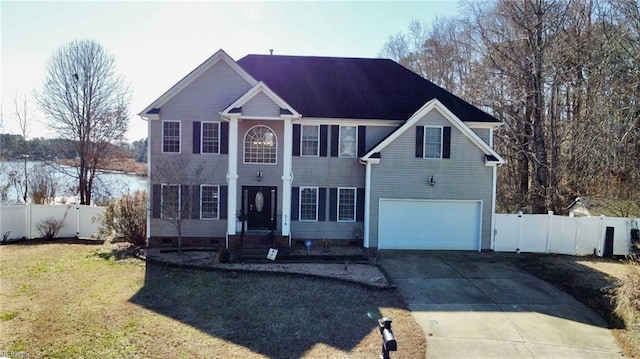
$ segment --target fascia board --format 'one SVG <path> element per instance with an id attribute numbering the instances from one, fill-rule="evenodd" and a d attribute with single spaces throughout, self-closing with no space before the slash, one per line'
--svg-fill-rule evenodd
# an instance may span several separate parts
<path id="1" fill-rule="evenodd" d="M 403 120 L 391 120 L 369 119 L 338 118 L 305 117 L 301 117 L 301 118 L 298 122 L 311 125 L 331 125 L 354 126 L 362 125 L 367 126 L 392 126 L 396 127 L 406 122 Z"/>
<path id="2" fill-rule="evenodd" d="M 502 122 L 481 122 L 467 121 L 463 123 L 470 128 L 495 128 L 503 126 L 506 123 Z"/>
<path id="3" fill-rule="evenodd" d="M 398 129 L 383 141 L 367 153 L 362 159 L 365 160 L 369 158 L 375 153 L 380 152 L 388 145 L 427 114 L 434 109 L 438 111 L 454 126 L 459 130 L 486 154 L 492 155 L 499 159 L 499 163 L 504 163 L 504 159 L 491 148 L 481 139 L 467 126 L 440 102 L 436 98 L 429 101 L 413 115 Z"/>
<path id="4" fill-rule="evenodd" d="M 222 116 L 230 116 L 229 111 L 235 108 L 240 107 L 249 101 L 259 93 L 264 93 L 268 97 L 281 108 L 285 108 L 291 111 L 292 115 L 286 115 L 280 117 L 289 117 L 298 118 L 302 116 L 279 96 L 268 87 L 264 82 L 261 81 L 256 84 L 248 91 L 240 97 L 225 109 L 221 112 Z"/>
<path id="5" fill-rule="evenodd" d="M 486 154 L 495 156 L 499 160 L 498 163 L 502 164 L 506 161 L 496 152 L 474 132 L 467 126 L 448 109 L 437 100 L 435 106 L 437 110 L 455 126 L 468 138 Z"/>
<path id="6" fill-rule="evenodd" d="M 210 68 L 220 61 L 224 61 L 246 81 L 252 86 L 258 82 L 236 63 L 224 50 L 220 49 L 214 54 L 197 67 L 174 85 L 157 99 L 144 109 L 138 115 L 143 116 L 147 116 L 144 114 L 154 108 L 159 108 L 167 102 Z"/>
<path id="7" fill-rule="evenodd" d="M 407 120 L 403 125 L 363 156 L 362 159 L 365 160 L 369 159 L 373 154 L 379 152 L 392 142 L 397 138 L 409 128 L 413 126 L 416 122 L 426 114 L 432 110 L 436 99 L 432 99 L 426 103 Z"/>

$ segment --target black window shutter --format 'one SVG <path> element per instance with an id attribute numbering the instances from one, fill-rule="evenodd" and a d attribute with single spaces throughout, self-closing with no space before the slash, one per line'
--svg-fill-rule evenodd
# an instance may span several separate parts
<path id="1" fill-rule="evenodd" d="M 161 199 L 162 195 L 161 190 L 161 185 L 159 184 L 156 184 L 152 185 L 152 217 L 155 218 L 161 218 Z"/>
<path id="2" fill-rule="evenodd" d="M 192 214 L 191 218 L 194 219 L 200 219 L 200 186 L 198 185 L 193 185 L 191 191 L 192 210 Z"/>
<path id="3" fill-rule="evenodd" d="M 363 188 L 358 188 L 357 190 L 356 217 L 356 221 L 364 221 L 364 217 L 365 195 L 365 189 Z"/>
<path id="4" fill-rule="evenodd" d="M 190 209 L 192 209 L 191 202 L 191 198 L 189 194 L 190 185 L 180 185 L 180 216 L 182 219 L 186 219 L 190 218 Z"/>
<path id="5" fill-rule="evenodd" d="M 328 134 L 328 125 L 320 125 L 320 147 L 319 154 L 322 158 L 327 156 Z"/>
<path id="6" fill-rule="evenodd" d="M 223 154 L 228 154 L 228 150 L 229 130 L 229 123 L 224 121 L 223 120 L 220 124 L 220 129 L 219 133 L 220 139 L 220 153 Z"/>
<path id="7" fill-rule="evenodd" d="M 445 126 L 447 127 L 443 127 L 443 152 L 442 157 L 446 159 L 450 158 L 451 135 L 451 127 L 449 126 Z"/>
<path id="8" fill-rule="evenodd" d="M 291 221 L 295 221 L 299 220 L 299 187 L 292 187 L 291 200 Z"/>
<path id="9" fill-rule="evenodd" d="M 228 186 L 220 186 L 219 189 L 220 193 L 219 194 L 219 218 L 222 219 L 228 219 L 227 210 L 228 190 Z"/>
<path id="10" fill-rule="evenodd" d="M 338 157 L 339 141 L 339 125 L 332 125 L 331 128 L 331 145 L 330 143 L 331 149 L 331 157 Z"/>
<path id="11" fill-rule="evenodd" d="M 319 188 L 318 199 L 318 221 L 326 221 L 326 188 Z"/>
<path id="12" fill-rule="evenodd" d="M 357 135 L 358 139 L 358 155 L 359 157 L 364 155 L 366 150 L 366 126 L 358 126 L 358 131 Z"/>
<path id="13" fill-rule="evenodd" d="M 423 153 L 424 147 L 424 126 L 417 126 L 416 129 L 416 140 L 415 157 L 419 158 L 423 158 L 424 157 Z"/>
<path id="14" fill-rule="evenodd" d="M 329 220 L 332 221 L 337 221 L 337 199 L 338 189 L 336 188 L 329 188 Z"/>
<path id="15" fill-rule="evenodd" d="M 193 153 L 197 154 L 201 153 L 201 122 L 197 121 L 193 121 L 193 139 L 192 143 Z"/>
<path id="16" fill-rule="evenodd" d="M 300 138 L 301 136 L 301 125 L 299 124 L 293 124 L 293 134 L 292 155 L 295 156 L 300 156 L 300 152 L 301 142 Z"/>

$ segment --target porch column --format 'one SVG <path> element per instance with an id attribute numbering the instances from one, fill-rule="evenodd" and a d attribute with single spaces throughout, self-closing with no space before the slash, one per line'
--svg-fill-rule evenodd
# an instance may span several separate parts
<path id="1" fill-rule="evenodd" d="M 367 160 L 366 164 L 365 181 L 365 187 L 364 210 L 364 224 L 363 243 L 363 247 L 368 248 L 370 247 L 369 243 L 370 209 L 370 197 L 371 175 L 371 162 Z"/>
<path id="2" fill-rule="evenodd" d="M 227 235 L 235 235 L 236 231 L 237 191 L 237 182 L 238 176 L 237 172 L 238 152 L 238 117 L 231 117 L 229 120 L 229 129 L 228 144 L 229 148 L 228 155 L 228 172 L 226 177 L 228 184 L 227 211 Z"/>
<path id="3" fill-rule="evenodd" d="M 292 181 L 293 177 L 292 172 L 292 137 L 293 131 L 292 118 L 283 118 L 284 124 L 283 153 L 283 170 L 282 179 L 283 183 L 282 198 L 282 236 L 290 236 L 291 199 Z"/>

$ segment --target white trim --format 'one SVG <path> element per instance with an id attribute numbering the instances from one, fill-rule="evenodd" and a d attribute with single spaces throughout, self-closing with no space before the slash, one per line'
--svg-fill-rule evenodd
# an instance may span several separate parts
<path id="1" fill-rule="evenodd" d="M 178 120 L 163 120 L 161 123 L 161 130 L 162 134 L 161 139 L 161 153 L 166 154 L 181 154 L 182 142 L 182 121 Z M 167 123 L 178 123 L 179 127 L 178 142 L 178 151 L 176 152 L 170 151 L 172 152 L 165 152 L 164 147 L 165 133 L 165 129 L 164 124 Z"/>
<path id="2" fill-rule="evenodd" d="M 200 121 L 200 154 L 205 155 L 216 155 L 220 154 L 221 140 L 221 130 L 220 121 Z M 204 128 L 203 128 L 205 123 L 210 123 L 217 124 L 218 129 L 217 133 L 219 134 L 217 135 L 218 145 L 217 152 L 204 152 L 204 142 L 203 144 L 204 136 Z"/>
<path id="3" fill-rule="evenodd" d="M 228 235 L 236 235 L 236 228 L 237 192 L 237 183 L 238 175 L 237 170 L 238 162 L 237 158 L 238 152 L 238 122 L 237 118 L 231 118 L 229 122 L 228 150 L 228 172 L 226 177 L 228 185 L 227 202 L 227 241 L 226 246 L 228 249 Z"/>
<path id="4" fill-rule="evenodd" d="M 490 249 L 494 251 L 495 237 L 495 231 L 496 209 L 496 204 L 497 182 L 497 166 L 493 166 L 492 171 L 492 187 L 491 210 L 490 236 L 491 241 L 490 245 Z"/>
<path id="5" fill-rule="evenodd" d="M 319 199 L 319 187 L 309 186 L 300 186 L 299 188 L 298 203 L 298 221 L 303 222 L 316 222 L 318 221 Z M 302 219 L 302 193 L 304 189 L 311 189 L 315 190 L 315 219 Z"/>
<path id="6" fill-rule="evenodd" d="M 338 187 L 337 189 L 336 208 L 336 221 L 339 222 L 356 222 L 357 216 L 357 188 L 355 187 Z M 340 217 L 340 194 L 341 190 L 353 190 L 354 195 L 353 196 L 353 219 L 345 220 L 341 220 Z"/>
<path id="7" fill-rule="evenodd" d="M 486 128 L 493 129 L 497 127 L 500 127 L 504 125 L 504 122 L 483 122 L 465 121 L 464 124 L 471 128 Z"/>
<path id="8" fill-rule="evenodd" d="M 243 137 L 243 151 L 242 155 L 243 159 L 243 164 L 252 165 L 252 164 L 267 165 L 278 165 L 278 140 L 276 132 L 272 128 L 268 126 L 263 124 L 259 124 L 251 127 L 245 133 Z M 246 162 L 246 138 L 249 132 L 253 129 L 258 127 L 264 127 L 273 133 L 274 137 L 275 157 L 275 162 Z"/>
<path id="9" fill-rule="evenodd" d="M 152 119 L 153 115 L 145 114 L 149 111 L 161 107 L 177 94 L 185 88 L 205 72 L 220 61 L 224 61 L 226 63 L 248 83 L 252 86 L 258 82 L 236 63 L 224 50 L 220 49 L 192 71 L 179 81 L 163 94 L 144 109 L 138 115 Z"/>
<path id="10" fill-rule="evenodd" d="M 220 187 L 219 185 L 207 184 L 201 184 L 200 187 L 200 195 L 199 197 L 200 201 L 199 206 L 200 210 L 199 217 L 200 220 L 219 220 L 220 218 Z M 216 216 L 213 218 L 203 218 L 203 212 L 202 208 L 203 198 L 203 187 L 215 187 L 216 189 L 217 201 L 216 205 L 217 207 L 216 212 Z"/>
<path id="11" fill-rule="evenodd" d="M 152 166 L 151 158 L 153 138 L 151 135 L 151 126 L 152 126 L 151 122 L 147 122 L 147 176 L 146 180 L 147 188 L 146 209 L 146 236 L 147 240 L 151 237 L 151 233 L 152 205 L 152 200 L 153 190 L 151 182 Z"/>
<path id="12" fill-rule="evenodd" d="M 298 145 L 299 145 L 300 151 L 300 157 L 319 157 L 320 151 L 320 125 L 314 124 L 300 124 L 300 141 Z M 304 127 L 316 127 L 317 131 L 316 130 L 317 136 L 317 153 L 314 155 L 304 155 L 303 152 L 303 146 L 304 138 L 303 134 L 304 130 Z"/>
<path id="13" fill-rule="evenodd" d="M 363 247 L 369 248 L 369 244 L 370 228 L 369 230 L 370 222 L 370 198 L 371 176 L 371 167 L 373 162 L 367 160 L 366 164 L 365 177 L 365 188 L 364 211 L 364 224 L 363 243 Z"/>
<path id="14" fill-rule="evenodd" d="M 338 142 L 338 158 L 357 158 L 358 152 L 358 126 L 350 125 L 340 125 L 339 127 Z M 351 127 L 355 129 L 354 144 L 354 155 L 352 156 L 343 156 L 342 153 L 342 142 L 343 140 L 342 135 L 343 131 L 343 127 Z"/>
<path id="15" fill-rule="evenodd" d="M 505 160 L 458 118 L 441 103 L 437 99 L 433 99 L 428 102 L 408 119 L 404 124 L 390 135 L 384 140 L 364 155 L 361 159 L 366 161 L 374 154 L 381 151 L 387 146 L 410 128 L 411 128 L 428 113 L 435 109 L 445 117 L 448 121 L 460 131 L 485 154 L 495 156 L 498 160 L 497 164 L 504 164 Z"/>
<path id="16" fill-rule="evenodd" d="M 230 113 L 230 111 L 243 105 L 260 93 L 264 94 L 277 105 L 282 109 L 283 108 L 289 110 L 293 115 L 280 115 L 280 117 L 256 117 L 260 119 L 268 119 L 277 120 L 283 118 L 300 118 L 301 115 L 265 84 L 261 81 L 256 84 L 248 91 L 221 112 L 220 113 L 223 117 L 227 118 L 230 116 L 238 115 L 242 118 L 242 114 Z"/>
<path id="17" fill-rule="evenodd" d="M 283 236 L 290 236 L 291 201 L 291 190 L 292 186 L 291 184 L 293 179 L 292 172 L 293 127 L 291 119 L 286 118 L 282 121 L 284 122 L 283 147 L 283 168 L 282 177 L 283 185 L 282 189 L 283 193 L 281 196 L 282 200 L 282 223 L 281 230 Z"/>
<path id="18" fill-rule="evenodd" d="M 443 159 L 444 139 L 444 126 L 430 126 L 427 125 L 423 126 L 423 139 L 422 143 L 423 151 L 423 159 L 431 160 L 436 159 L 436 160 L 441 159 Z M 440 144 L 439 157 L 427 157 L 426 151 L 427 129 L 429 128 L 436 128 L 440 130 Z"/>
<path id="19" fill-rule="evenodd" d="M 296 123 L 301 123 L 315 125 L 332 125 L 355 126 L 372 126 L 397 127 L 401 125 L 407 121 L 403 120 L 374 119 L 364 119 L 342 118 L 328 118 L 310 117 L 306 117 L 302 116 L 301 119 L 296 119 Z"/>

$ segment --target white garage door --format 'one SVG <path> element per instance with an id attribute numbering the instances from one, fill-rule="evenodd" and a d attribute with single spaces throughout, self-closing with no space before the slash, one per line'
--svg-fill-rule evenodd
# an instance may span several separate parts
<path id="1" fill-rule="evenodd" d="M 380 199 L 379 205 L 378 240 L 378 248 L 383 249 L 418 249 L 441 250 L 478 250 L 480 244 L 481 222 L 481 201 L 449 201 Z"/>

